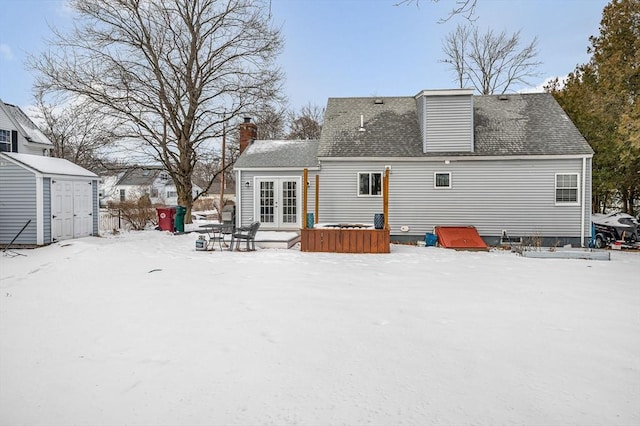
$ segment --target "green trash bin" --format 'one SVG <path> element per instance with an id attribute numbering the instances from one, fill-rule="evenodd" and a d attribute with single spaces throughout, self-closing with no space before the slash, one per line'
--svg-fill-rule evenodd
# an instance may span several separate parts
<path id="1" fill-rule="evenodd" d="M 186 211 L 186 207 L 182 206 L 177 206 L 175 215 L 174 224 L 175 232 L 184 232 L 184 222 Z"/>

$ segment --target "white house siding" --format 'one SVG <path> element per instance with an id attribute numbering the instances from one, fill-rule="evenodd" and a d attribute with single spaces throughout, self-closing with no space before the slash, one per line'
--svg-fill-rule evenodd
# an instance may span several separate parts
<path id="1" fill-rule="evenodd" d="M 423 103 L 418 108 L 422 115 L 420 126 L 423 133 L 424 152 L 473 152 L 473 96 L 468 96 L 421 96 L 418 100 L 418 104 Z"/>
<path id="2" fill-rule="evenodd" d="M 256 220 L 254 216 L 254 195 L 255 183 L 254 179 L 257 177 L 303 177 L 303 171 L 255 171 L 239 170 L 236 176 L 236 195 L 240 195 L 239 200 L 236 205 L 237 207 L 236 213 L 240 221 L 240 226 L 245 226 Z M 315 207 L 315 176 L 318 171 L 312 170 L 308 170 L 308 177 L 309 182 L 307 212 L 313 214 Z M 301 209 L 302 207 L 302 199 L 303 195 L 301 187 L 300 193 L 301 201 Z M 244 183 L 248 181 L 250 184 L 248 189 Z M 320 180 L 320 188 L 322 188 L 322 180 Z M 301 215 L 300 217 L 301 221 L 305 220 Z"/>
<path id="3" fill-rule="evenodd" d="M 338 162 L 322 162 L 320 185 L 320 217 L 322 222 L 373 222 L 373 214 L 382 212 L 382 197 L 357 197 L 357 172 L 384 172 L 384 164 L 391 164 L 389 207 L 389 220 L 392 235 L 423 236 L 425 232 L 432 232 L 435 226 L 454 225 L 474 225 L 484 238 L 500 237 L 502 230 L 506 230 L 510 236 L 541 236 L 553 239 L 571 238 L 574 243 L 581 235 L 581 206 L 555 206 L 555 173 L 578 173 L 582 184 L 582 158 L 554 160 L 470 160 L 458 159 L 447 164 L 443 161 L 414 161 L 396 162 L 384 161 Z M 590 199 L 591 175 L 586 179 L 585 204 L 585 236 L 590 235 Z M 434 189 L 434 172 L 450 172 L 452 188 Z M 401 226 L 408 226 L 409 232 L 401 232 Z M 585 170 L 590 170 L 590 159 Z M 582 199 L 581 188 L 579 194 Z"/>
<path id="4" fill-rule="evenodd" d="M 36 183 L 35 174 L 8 161 L 0 161 L 0 244 L 9 244 L 30 218 L 31 222 L 13 244 L 36 244 L 37 238 L 36 201 Z"/>

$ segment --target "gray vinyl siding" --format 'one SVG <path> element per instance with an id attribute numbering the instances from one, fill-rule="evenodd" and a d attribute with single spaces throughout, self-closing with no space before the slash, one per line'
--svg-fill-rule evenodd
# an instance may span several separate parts
<path id="1" fill-rule="evenodd" d="M 43 179 L 43 244 L 50 244 L 52 241 L 52 235 L 51 222 L 52 218 L 51 207 L 51 178 L 47 177 Z"/>
<path id="2" fill-rule="evenodd" d="M 249 225 L 252 221 L 257 220 L 254 215 L 254 191 L 255 187 L 254 180 L 255 177 L 303 177 L 303 171 L 248 171 L 244 170 L 239 172 L 236 182 L 236 186 L 240 192 L 240 196 L 237 201 L 240 206 L 240 226 L 244 226 Z M 309 171 L 308 175 L 309 179 L 308 196 L 308 213 L 314 212 L 315 204 L 315 171 Z M 245 186 L 246 181 L 250 181 L 250 186 L 248 190 Z M 300 190 L 300 197 L 304 196 Z M 305 219 L 301 215 L 301 220 Z M 321 180 L 320 185 L 323 185 Z"/>
<path id="3" fill-rule="evenodd" d="M 567 159 L 562 160 L 514 160 L 452 161 L 449 165 L 441 161 L 424 162 L 412 161 L 391 163 L 389 198 L 389 221 L 392 234 L 421 236 L 426 232 L 432 232 L 435 226 L 451 225 L 455 226 L 474 225 L 482 236 L 499 236 L 504 229 L 512 236 L 580 237 L 581 211 L 579 206 L 555 206 L 555 173 L 578 173 L 582 182 L 582 159 Z M 323 162 L 320 183 L 320 222 L 341 222 L 372 223 L 374 214 L 383 212 L 382 197 L 357 197 L 357 172 L 384 172 L 384 165 L 391 162 L 360 161 L 356 162 Z M 434 172 L 451 172 L 451 189 L 434 188 Z M 585 197 L 585 235 L 589 236 L 591 175 L 588 174 Z M 399 230 L 403 226 L 409 226 L 409 232 L 404 233 Z M 587 172 L 591 168 L 588 161 Z"/>
<path id="4" fill-rule="evenodd" d="M 423 133 L 423 148 L 425 153 L 444 152 L 473 152 L 473 96 L 423 96 L 421 101 L 425 104 L 418 109 L 421 113 L 422 121 L 420 125 Z"/>
<path id="5" fill-rule="evenodd" d="M 9 244 L 30 218 L 31 222 L 13 244 L 37 244 L 36 199 L 36 179 L 34 173 L 5 160 L 0 167 L 0 244 Z"/>

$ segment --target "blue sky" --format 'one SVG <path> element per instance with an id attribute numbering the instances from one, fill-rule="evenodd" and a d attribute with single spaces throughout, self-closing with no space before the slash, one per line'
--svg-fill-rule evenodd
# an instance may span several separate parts
<path id="1" fill-rule="evenodd" d="M 442 40 L 463 18 L 457 17 L 445 23 L 438 23 L 439 18 L 446 17 L 455 0 L 441 0 L 435 4 L 429 0 L 420 0 L 420 6 L 393 6 L 398 0 L 272 0 L 272 14 L 275 24 L 282 28 L 286 47 L 278 60 L 287 77 L 284 88 L 291 107 L 298 108 L 308 103 L 324 107 L 328 97 L 372 96 L 413 96 L 421 90 L 455 87 L 453 74 L 439 61 L 443 59 Z M 532 81 L 532 86 L 539 86 L 548 77 L 563 76 L 588 59 L 589 36 L 597 35 L 603 8 L 609 2 L 605 0 L 478 0 L 476 24 L 481 28 L 511 33 L 521 30 L 521 40 L 526 43 L 538 36 L 540 77 Z M 65 0 L 0 0 L 0 13 L 3 23 L 0 30 L 0 99 L 24 107 L 31 105 L 33 76 L 23 63 L 27 55 L 46 49 L 45 39 L 51 35 L 49 25 L 64 29 L 73 22 Z"/>

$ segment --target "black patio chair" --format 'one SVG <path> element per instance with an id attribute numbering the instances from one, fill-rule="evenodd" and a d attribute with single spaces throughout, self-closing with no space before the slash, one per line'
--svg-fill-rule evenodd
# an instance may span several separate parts
<path id="1" fill-rule="evenodd" d="M 233 251 L 235 244 L 239 245 L 240 243 L 235 240 L 246 240 L 246 251 L 255 251 L 255 237 L 258 230 L 260 226 L 260 222 L 257 221 L 246 227 L 240 227 L 236 228 L 234 233 L 232 233 L 231 238 L 231 242 L 229 250 Z"/>

